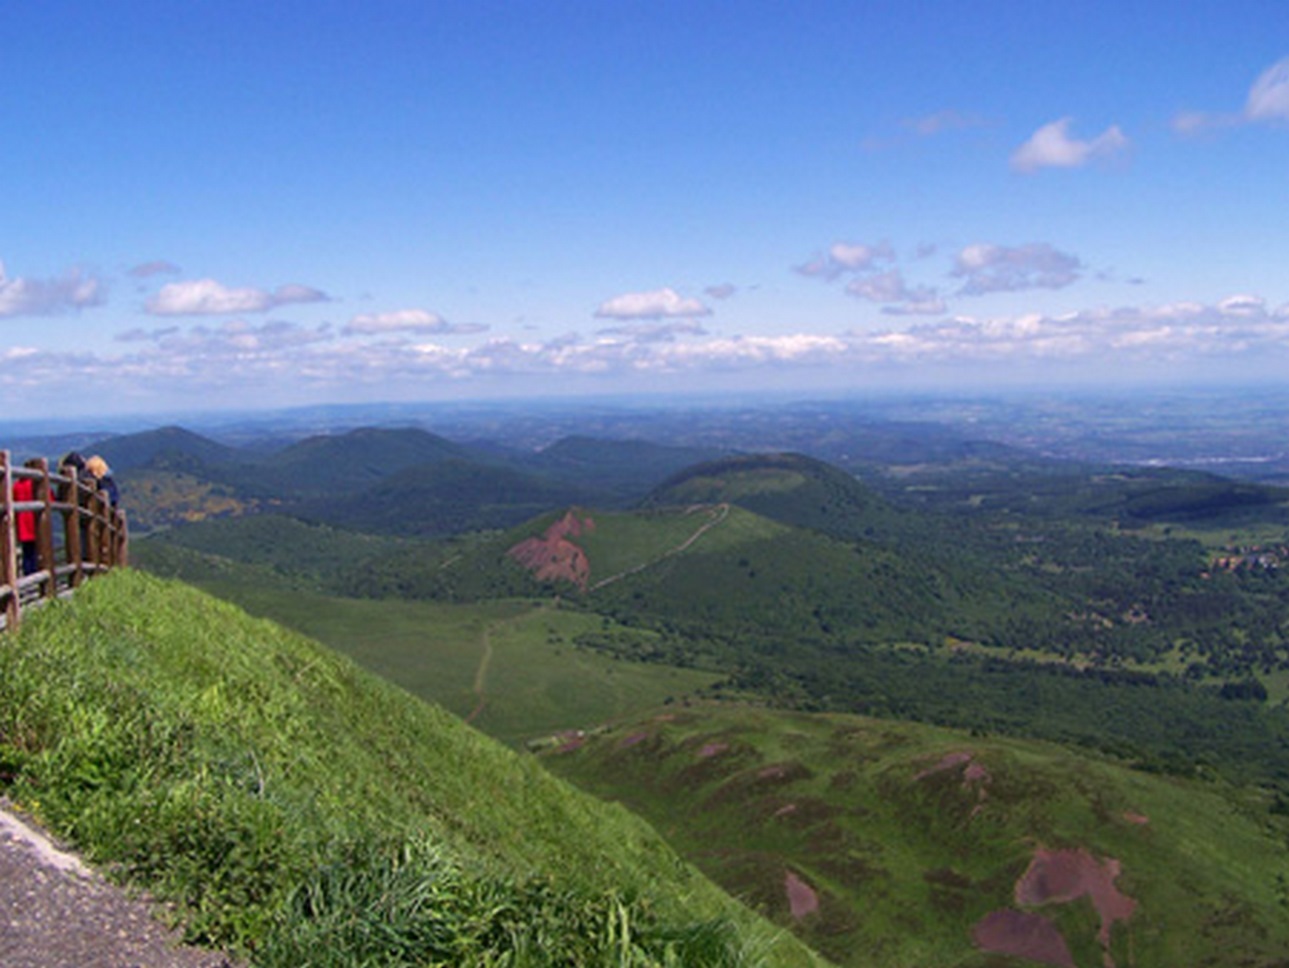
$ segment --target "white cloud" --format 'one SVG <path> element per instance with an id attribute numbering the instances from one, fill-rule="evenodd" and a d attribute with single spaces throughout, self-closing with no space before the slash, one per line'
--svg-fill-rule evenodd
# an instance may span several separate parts
<path id="1" fill-rule="evenodd" d="M 78 269 L 70 270 L 57 279 L 8 278 L 4 265 L 0 261 L 0 317 L 49 316 L 103 304 L 106 290 L 101 280 Z"/>
<path id="2" fill-rule="evenodd" d="M 963 248 L 957 255 L 952 275 L 965 280 L 959 294 L 970 295 L 1032 289 L 1060 289 L 1079 279 L 1083 265 L 1076 256 L 1057 250 L 1047 243 L 1032 243 L 1016 247 L 1007 247 L 984 243 L 977 243 Z"/>
<path id="3" fill-rule="evenodd" d="M 1066 117 L 1042 126 L 1012 155 L 1011 166 L 1017 171 L 1031 173 L 1042 168 L 1055 167 L 1070 168 L 1081 167 L 1094 160 L 1104 159 L 1119 153 L 1128 146 L 1128 139 L 1117 125 L 1112 125 L 1094 139 L 1084 141 L 1072 137 L 1068 134 L 1073 119 Z"/>
<path id="4" fill-rule="evenodd" d="M 881 311 L 894 315 L 935 315 L 945 312 L 945 304 L 934 289 L 927 287 L 909 288 L 899 270 L 892 269 L 885 272 L 859 277 L 847 284 L 846 291 L 851 295 L 871 301 L 886 304 Z"/>
<path id="5" fill-rule="evenodd" d="M 873 245 L 858 243 L 835 242 L 831 245 L 825 254 L 817 255 L 807 262 L 794 268 L 798 273 L 807 276 L 832 280 L 843 274 L 871 271 L 881 263 L 893 261 L 895 254 L 889 243 L 883 242 Z"/>
<path id="6" fill-rule="evenodd" d="M 1247 120 L 1255 122 L 1289 122 L 1289 57 L 1285 57 L 1270 67 L 1256 80 L 1249 92 L 1244 110 L 1244 116 Z"/>
<path id="7" fill-rule="evenodd" d="M 696 299 L 682 297 L 670 287 L 654 291 L 619 295 L 601 304 L 595 312 L 595 317 L 617 319 L 651 319 L 706 316 L 712 311 Z"/>
<path id="8" fill-rule="evenodd" d="M 635 342 L 654 342 L 673 341 L 679 336 L 697 336 L 706 335 L 706 331 L 702 324 L 691 321 L 684 322 L 628 324 L 598 330 L 599 335 L 622 337 Z"/>
<path id="9" fill-rule="evenodd" d="M 197 315 L 228 315 L 242 313 L 266 312 L 284 305 L 327 301 L 329 297 L 319 290 L 298 284 L 282 285 L 272 292 L 254 288 L 229 288 L 211 278 L 167 284 L 146 303 L 145 310 L 153 315 L 166 316 Z"/>
<path id="10" fill-rule="evenodd" d="M 955 316 L 913 326 L 836 334 L 804 330 L 777 335 L 717 336 L 690 321 L 617 327 L 587 340 L 572 333 L 548 339 L 492 338 L 461 347 L 445 347 L 413 331 L 357 333 L 324 325 L 310 327 L 284 322 L 251 323 L 245 320 L 123 334 L 120 353 L 56 352 L 25 347 L 0 350 L 0 405 L 11 407 L 35 394 L 94 385 L 97 397 L 144 407 L 150 400 L 183 401 L 205 394 L 262 405 L 270 393 L 283 403 L 326 395 L 335 399 L 424 393 L 432 386 L 530 378 L 564 386 L 581 377 L 611 378 L 622 384 L 666 374 L 702 380 L 709 374 L 756 374 L 808 368 L 848 380 L 924 366 L 982 374 L 1036 376 L 1057 365 L 1069 372 L 1102 373 L 1111 368 L 1188 365 L 1206 372 L 1268 373 L 1289 363 L 1289 305 L 1272 310 L 1257 295 L 1237 294 L 1213 304 L 1181 303 L 1096 309 L 1056 316 L 1035 313 L 998 317 Z"/>
<path id="11" fill-rule="evenodd" d="M 346 335 L 375 335 L 399 333 L 422 334 L 472 334 L 486 331 L 488 327 L 481 324 L 450 324 L 436 313 L 420 309 L 406 309 L 376 314 L 362 314 L 354 316 L 342 331 Z"/>

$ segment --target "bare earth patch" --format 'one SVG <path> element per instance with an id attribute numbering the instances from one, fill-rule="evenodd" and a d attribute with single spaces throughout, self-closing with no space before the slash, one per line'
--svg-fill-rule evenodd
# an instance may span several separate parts
<path id="1" fill-rule="evenodd" d="M 973 927 L 973 941 L 982 951 L 1024 958 L 1060 968 L 1077 968 L 1065 939 L 1051 921 L 1040 915 L 1002 908 L 987 915 Z"/>
<path id="2" fill-rule="evenodd" d="M 914 777 L 915 782 L 949 771 L 961 769 L 963 780 L 962 785 L 964 789 L 976 788 L 977 802 L 971 812 L 972 818 L 981 811 L 988 796 L 988 786 L 992 777 L 986 766 L 974 760 L 975 754 L 970 751 L 955 751 L 945 755 L 935 765 L 920 771 Z"/>
<path id="3" fill-rule="evenodd" d="M 537 580 L 545 582 L 569 581 L 585 592 L 590 574 L 590 565 L 585 551 L 569 539 L 594 530 L 596 522 L 589 516 L 581 517 L 573 510 L 569 510 L 564 516 L 549 526 L 541 537 L 531 537 L 509 549 L 507 555 L 529 570 Z"/>
<path id="4" fill-rule="evenodd" d="M 819 907 L 819 900 L 818 895 L 814 889 L 792 871 L 785 872 L 784 887 L 788 902 L 791 915 L 795 920 L 799 920 L 817 911 Z"/>
<path id="5" fill-rule="evenodd" d="M 1115 922 L 1130 920 L 1138 902 L 1119 891 L 1114 883 L 1121 871 L 1120 861 L 1111 857 L 1099 862 L 1086 849 L 1036 850 L 1029 867 L 1016 886 L 1016 899 L 1018 904 L 1030 906 L 1048 903 L 1067 903 L 1085 896 L 1090 898 L 1101 920 L 1098 938 L 1105 952 L 1105 961 L 1108 968 L 1113 968 L 1114 963 L 1109 954 L 1111 930 Z"/>
<path id="6" fill-rule="evenodd" d="M 1051 850 L 1040 847 L 1035 850 L 1030 864 L 1015 886 L 1016 906 L 1032 907 L 1048 904 L 1064 904 L 1088 897 L 1101 919 L 1097 938 L 1103 950 L 1103 962 L 1106 968 L 1116 968 L 1110 953 L 1111 930 L 1116 922 L 1130 920 L 1137 906 L 1136 900 L 1121 893 L 1114 884 L 1121 871 L 1120 861 L 1111 857 L 1100 861 L 1084 848 Z M 1051 922 L 1036 914 L 1004 908 L 988 915 L 973 927 L 973 941 L 985 952 L 1027 957 L 1047 964 L 1074 967 L 1065 939 Z M 1027 953 L 1032 949 L 1041 954 Z"/>
<path id="7" fill-rule="evenodd" d="M 617 747 L 619 750 L 629 748 L 639 743 L 648 737 L 650 733 L 641 731 L 625 737 L 618 742 Z"/>
<path id="8" fill-rule="evenodd" d="M 729 750 L 729 744 L 725 742 L 709 742 L 700 749 L 698 756 L 701 759 L 707 759 L 725 752 Z"/>

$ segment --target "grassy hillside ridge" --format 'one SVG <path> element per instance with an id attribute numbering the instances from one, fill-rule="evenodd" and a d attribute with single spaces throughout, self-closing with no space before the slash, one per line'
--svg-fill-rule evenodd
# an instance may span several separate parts
<path id="1" fill-rule="evenodd" d="M 602 964 L 610 950 L 626 964 L 807 964 L 811 956 L 769 933 L 679 860 L 646 826 L 625 812 L 582 796 L 437 708 L 424 705 L 315 643 L 179 584 L 125 571 L 89 584 L 72 600 L 37 612 L 0 650 L 0 784 L 7 793 L 100 864 L 180 906 L 192 938 L 234 945 L 262 965 L 423 964 L 499 964 L 507 951 L 515 964 Z"/>
<path id="2" fill-rule="evenodd" d="M 733 456 L 694 465 L 663 481 L 643 502 L 644 506 L 729 502 L 787 524 L 819 530 L 840 538 L 861 538 L 890 533 L 897 512 L 872 489 L 841 469 L 796 452 Z"/>
<path id="3" fill-rule="evenodd" d="M 1021 906 L 1050 920 L 1063 935 L 1080 967 L 1099 965 L 1108 952 L 1120 966 L 1282 965 L 1289 956 L 1286 824 L 1269 816 L 1265 798 L 1216 783 L 1197 783 L 1148 775 L 1059 746 L 851 716 L 789 713 L 751 707 L 708 705 L 659 713 L 588 738 L 583 746 L 543 757 L 552 770 L 642 813 L 712 877 L 844 965 L 953 965 L 972 968 L 1021 962 L 992 960 L 973 945 L 973 928 L 992 912 L 1016 908 L 1016 884 L 1040 849 L 1086 852 L 1100 863 L 1112 858 L 1122 866 L 1114 886 L 1136 903 L 1131 918 L 1112 925 L 1108 951 L 1097 942 L 1098 918 L 1089 902 Z M 802 914 L 802 884 L 814 894 L 813 908 Z M 797 915 L 788 876 L 795 880 Z"/>

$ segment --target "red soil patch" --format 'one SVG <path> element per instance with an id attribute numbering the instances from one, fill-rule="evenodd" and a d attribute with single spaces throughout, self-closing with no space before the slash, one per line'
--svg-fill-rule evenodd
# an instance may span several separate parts
<path id="1" fill-rule="evenodd" d="M 1009 909 L 1003 909 L 989 913 L 975 925 L 972 932 L 973 941 L 982 951 L 1024 958 L 1060 968 L 1077 968 L 1066 941 L 1054 924 L 1043 916 Z"/>
<path id="2" fill-rule="evenodd" d="M 791 915 L 794 919 L 799 920 L 817 911 L 819 906 L 819 899 L 815 890 L 790 870 L 785 873 L 784 887 L 788 902 Z"/>
<path id="3" fill-rule="evenodd" d="M 707 759 L 725 752 L 729 750 L 729 744 L 724 742 L 709 742 L 700 749 L 698 756 L 701 759 Z"/>
<path id="4" fill-rule="evenodd" d="M 781 817 L 795 813 L 798 808 L 796 803 L 789 803 L 775 810 L 773 817 Z"/>
<path id="5" fill-rule="evenodd" d="M 1150 824 L 1150 818 L 1142 814 L 1131 811 L 1124 811 L 1123 818 L 1131 824 L 1142 826 Z"/>
<path id="6" fill-rule="evenodd" d="M 648 737 L 650 733 L 644 732 L 638 732 L 621 739 L 617 745 L 617 749 L 625 749 L 634 746 Z"/>
<path id="7" fill-rule="evenodd" d="M 575 511 L 570 510 L 560 519 L 549 526 L 542 536 L 529 538 L 508 550 L 507 555 L 529 570 L 537 580 L 545 582 L 569 581 L 585 592 L 590 574 L 589 561 L 584 550 L 568 539 L 595 530 L 595 521 L 589 517 L 579 518 Z"/>
<path id="8" fill-rule="evenodd" d="M 1100 862 L 1084 849 L 1047 850 L 1038 848 L 1029 867 L 1016 885 L 1015 895 L 1018 905 L 1032 906 L 1048 903 L 1067 903 L 1088 895 L 1102 921 L 1097 937 L 1105 953 L 1104 958 L 1107 968 L 1113 968 L 1114 963 L 1109 954 L 1111 930 L 1115 922 L 1130 920 L 1138 902 L 1119 891 L 1114 883 L 1121 871 L 1120 862 L 1112 857 Z"/>

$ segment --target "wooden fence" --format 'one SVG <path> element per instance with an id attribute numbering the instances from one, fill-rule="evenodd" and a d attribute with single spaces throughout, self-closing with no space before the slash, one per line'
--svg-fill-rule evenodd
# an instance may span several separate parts
<path id="1" fill-rule="evenodd" d="M 106 493 L 99 492 L 94 477 L 85 473 L 51 471 L 45 458 L 31 460 L 20 466 L 12 465 L 9 451 L 0 451 L 0 474 L 3 478 L 0 493 L 0 630 L 16 628 L 24 611 L 71 593 L 88 578 L 128 562 L 128 532 L 124 512 L 110 506 Z M 35 542 L 20 542 L 19 515 L 32 515 L 25 523 L 34 523 Z M 22 481 L 31 481 L 32 498 L 19 501 L 14 498 L 14 485 Z"/>

